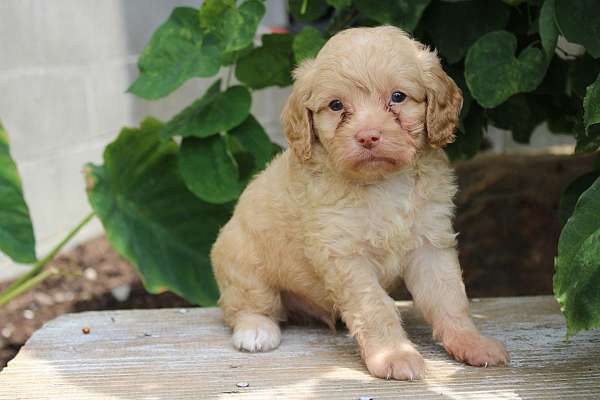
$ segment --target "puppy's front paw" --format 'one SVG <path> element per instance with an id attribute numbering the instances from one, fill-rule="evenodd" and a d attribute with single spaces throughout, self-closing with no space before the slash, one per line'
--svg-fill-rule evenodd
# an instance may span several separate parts
<path id="1" fill-rule="evenodd" d="M 407 343 L 391 349 L 384 348 L 380 350 L 374 350 L 366 358 L 366 364 L 369 371 L 373 376 L 386 379 L 407 380 L 412 380 L 421 379 L 424 375 L 426 370 L 424 360 L 415 348 L 409 343 Z"/>
<path id="2" fill-rule="evenodd" d="M 233 333 L 232 340 L 233 346 L 240 350 L 251 352 L 264 352 L 272 350 L 279 346 L 281 339 L 281 332 L 279 326 L 271 319 L 262 315 L 253 314 L 241 317 L 236 324 Z"/>
<path id="3" fill-rule="evenodd" d="M 507 365 L 509 361 L 509 356 L 503 344 L 499 341 L 495 339 L 483 336 L 476 332 L 468 332 L 454 335 L 449 339 L 442 343 L 447 352 L 457 360 L 473 366 L 479 366 L 483 367 L 501 365 Z"/>

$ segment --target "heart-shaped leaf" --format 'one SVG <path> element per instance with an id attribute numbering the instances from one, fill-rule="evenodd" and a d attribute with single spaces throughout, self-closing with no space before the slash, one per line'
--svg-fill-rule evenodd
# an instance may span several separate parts
<path id="1" fill-rule="evenodd" d="M 556 46 L 559 32 L 555 22 L 555 0 L 545 0 L 540 11 L 539 22 L 539 32 L 543 48 L 548 59 L 553 56 Z"/>
<path id="2" fill-rule="evenodd" d="M 493 125 L 499 128 L 511 131 L 513 138 L 516 142 L 525 144 L 530 142 L 531 136 L 534 130 L 546 117 L 545 113 L 539 113 L 537 108 L 532 107 L 533 105 L 528 102 L 528 98 L 521 93 L 510 98 L 500 105 L 488 111 L 488 115 Z"/>
<path id="3" fill-rule="evenodd" d="M 165 126 L 162 133 L 163 138 L 169 138 L 175 136 L 187 137 L 192 136 L 203 138 L 228 130 L 240 124 L 248 117 L 251 103 L 251 96 L 247 88 L 240 86 L 229 87 L 225 92 L 220 92 L 220 79 L 207 90 L 203 97 L 197 100 L 171 119 Z"/>
<path id="4" fill-rule="evenodd" d="M 179 159 L 181 172 L 187 187 L 200 198 L 208 202 L 219 204 L 235 200 L 246 186 L 250 178 L 257 172 L 263 169 L 272 157 L 272 145 L 263 128 L 253 116 L 249 115 L 245 121 L 225 135 L 216 135 L 205 138 L 185 138 L 182 143 Z"/>
<path id="5" fill-rule="evenodd" d="M 314 58 L 325 43 L 326 41 L 318 30 L 310 26 L 305 26 L 302 31 L 295 36 L 292 44 L 296 64 L 299 64 L 303 60 L 307 58 Z"/>
<path id="6" fill-rule="evenodd" d="M 321 17 L 326 13 L 328 8 L 328 4 L 323 0 L 289 0 L 289 10 L 295 20 L 300 21 L 313 21 Z"/>
<path id="7" fill-rule="evenodd" d="M 179 87 L 187 80 L 194 77 L 207 77 L 214 76 L 220 68 L 220 56 L 222 52 L 221 44 L 215 36 L 207 35 L 203 32 L 199 22 L 197 10 L 186 7 L 179 7 L 174 10 L 166 22 L 161 25 L 154 33 L 149 43 L 144 50 L 138 62 L 140 75 L 127 91 L 146 99 L 157 99 L 167 95 Z"/>
<path id="8" fill-rule="evenodd" d="M 355 0 L 355 7 L 363 14 L 367 17 L 376 21 L 381 24 L 389 24 L 397 26 L 411 33 L 415 29 L 419 22 L 423 13 L 429 4 L 431 0 Z"/>
<path id="9" fill-rule="evenodd" d="M 543 80 L 547 66 L 546 58 L 539 49 L 532 47 L 525 48 L 516 59 L 515 54 L 517 43 L 515 35 L 505 31 L 489 32 L 475 42 L 468 51 L 465 63 L 465 77 L 470 91 L 479 104 L 487 108 L 496 107 L 513 95 L 518 93 L 533 91 Z"/>
<path id="10" fill-rule="evenodd" d="M 243 3 L 237 9 L 235 0 L 205 0 L 199 11 L 199 16 L 200 24 L 205 31 L 213 34 L 221 40 L 225 52 L 230 52 L 240 50 L 246 47 L 252 43 L 259 23 L 265 13 L 265 7 L 260 0 L 248 0 Z"/>
<path id="11" fill-rule="evenodd" d="M 213 305 L 218 297 L 218 290 L 211 271 L 209 252 L 220 228 L 230 217 L 231 205 L 213 205 L 203 202 L 187 189 L 179 173 L 177 159 L 178 146 L 172 141 L 161 141 L 159 134 L 163 126 L 159 121 L 149 119 L 143 122 L 140 129 L 123 129 L 118 138 L 105 149 L 103 166 L 87 165 L 86 170 L 89 200 L 95 212 L 103 223 L 107 237 L 117 252 L 133 264 L 142 276 L 145 287 L 152 293 L 170 290 L 197 304 Z"/>
<path id="12" fill-rule="evenodd" d="M 561 225 L 564 225 L 573 213 L 577 202 L 582 193 L 586 191 L 600 176 L 600 170 L 590 172 L 578 177 L 569 184 L 563 192 L 561 196 L 559 208 L 559 220 Z"/>
<path id="13" fill-rule="evenodd" d="M 568 336 L 580 330 L 600 327 L 600 262 L 600 177 L 584 192 L 578 200 L 572 215 L 568 220 L 561 233 L 558 246 L 558 253 L 554 278 L 554 293 L 567 320 L 567 326 Z"/>
<path id="14" fill-rule="evenodd" d="M 292 84 L 291 72 L 293 65 L 293 52 L 292 47 L 293 35 L 287 34 L 268 34 L 262 36 L 262 46 L 254 49 L 248 54 L 239 58 L 236 67 L 235 75 L 238 80 L 253 89 L 261 89 L 270 86 L 278 86 L 283 87 Z"/>
<path id="15" fill-rule="evenodd" d="M 489 32 L 503 29 L 507 24 L 509 17 L 509 7 L 498 0 L 471 0 L 455 2 L 438 1 L 431 4 L 426 11 L 423 22 L 426 30 L 430 35 L 435 46 L 450 64 L 455 63 L 462 59 L 471 45 L 484 34 Z M 468 23 L 457 23 L 449 27 L 449 21 L 468 21 Z"/>
<path id="16" fill-rule="evenodd" d="M 185 138 L 182 143 L 179 158 L 181 173 L 188 188 L 201 199 L 216 204 L 225 203 L 236 199 L 241 192 L 242 188 L 239 182 L 239 175 L 237 163 L 227 146 L 225 138 L 220 135 L 216 135 L 206 138 Z"/>
<path id="17" fill-rule="evenodd" d="M 35 239 L 28 207 L 23 196 L 21 182 L 16 165 L 10 155 L 8 137 L 0 123 L 0 250 L 15 261 L 21 263 L 31 263 L 36 260 L 35 249 Z"/>
<path id="18" fill-rule="evenodd" d="M 595 58 L 600 58 L 600 2 L 597 0 L 556 0 L 555 5 L 555 16 L 560 30 L 569 41 L 583 45 L 590 54 Z"/>

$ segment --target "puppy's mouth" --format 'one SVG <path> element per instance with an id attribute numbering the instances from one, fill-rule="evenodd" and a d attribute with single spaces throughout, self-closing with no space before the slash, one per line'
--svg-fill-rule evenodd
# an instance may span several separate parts
<path id="1" fill-rule="evenodd" d="M 369 152 L 365 154 L 361 154 L 354 164 L 356 168 L 357 167 L 367 164 L 371 165 L 383 163 L 383 164 L 396 165 L 397 161 L 392 158 L 383 156 L 379 156 Z"/>

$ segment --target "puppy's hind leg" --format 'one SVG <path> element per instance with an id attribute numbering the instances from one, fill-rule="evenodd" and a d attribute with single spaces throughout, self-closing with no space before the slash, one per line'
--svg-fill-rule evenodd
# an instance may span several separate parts
<path id="1" fill-rule="evenodd" d="M 260 261 L 255 257 L 255 253 L 249 249 L 247 241 L 243 246 L 247 249 L 229 249 L 225 240 L 228 234 L 224 231 L 212 250 L 212 260 L 215 274 L 221 293 L 219 303 L 224 313 L 225 322 L 233 328 L 232 343 L 239 350 L 251 352 L 263 352 L 275 349 L 279 346 L 281 339 L 281 333 L 278 323 L 282 315 L 282 305 L 279 291 L 272 287 L 260 274 Z"/>

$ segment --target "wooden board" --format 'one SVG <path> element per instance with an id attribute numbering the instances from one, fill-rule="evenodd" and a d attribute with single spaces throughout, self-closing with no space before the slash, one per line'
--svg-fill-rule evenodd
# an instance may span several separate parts
<path id="1" fill-rule="evenodd" d="M 219 309 L 181 309 L 91 312 L 61 316 L 36 332 L 16 357 L 0 374 L 0 399 L 271 399 L 357 399 L 362 398 L 387 399 L 554 399 L 581 398 L 600 399 L 600 335 L 598 331 L 579 334 L 569 341 L 565 340 L 564 321 L 554 300 L 549 297 L 523 297 L 472 301 L 472 314 L 481 331 L 505 341 L 512 357 L 510 368 L 473 368 L 452 361 L 438 344 L 432 343 L 430 328 L 412 311 L 410 302 L 397 303 L 404 312 L 406 329 L 426 359 L 429 371 L 426 380 L 415 382 L 400 382 L 371 378 L 360 359 L 355 344 L 346 332 L 331 333 L 322 327 L 285 327 L 282 345 L 273 352 L 261 354 L 240 353 L 231 347 L 229 329 L 223 325 Z M 82 334 L 82 327 L 89 327 L 90 334 Z M 246 382 L 248 387 L 237 387 Z"/>

